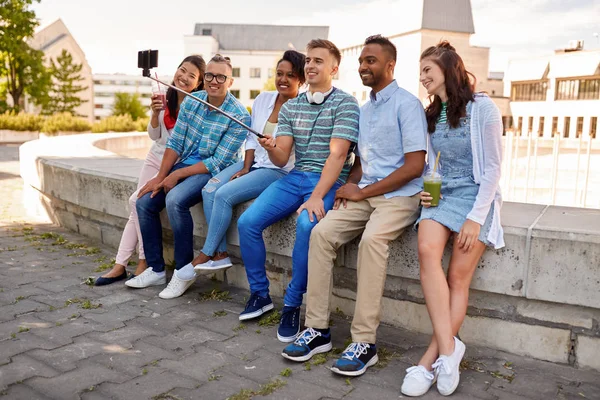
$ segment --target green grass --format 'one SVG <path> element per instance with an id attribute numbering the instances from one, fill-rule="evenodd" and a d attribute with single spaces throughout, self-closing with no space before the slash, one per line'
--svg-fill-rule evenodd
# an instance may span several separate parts
<path id="1" fill-rule="evenodd" d="M 279 322 L 281 317 L 281 313 L 278 311 L 273 311 L 259 320 L 258 325 L 264 327 L 271 327 L 279 325 Z"/>
<path id="2" fill-rule="evenodd" d="M 244 389 L 241 390 L 236 394 L 228 398 L 227 400 L 249 400 L 256 396 L 267 396 L 273 393 L 277 390 L 285 386 L 288 382 L 278 379 L 277 379 L 265 384 L 260 386 L 258 390 Z"/>
<path id="3" fill-rule="evenodd" d="M 225 310 L 221 310 L 219 311 L 215 311 L 213 314 L 214 317 L 222 317 L 227 315 L 227 312 Z"/>
<path id="4" fill-rule="evenodd" d="M 238 332 L 246 329 L 248 327 L 245 324 L 241 323 L 239 325 L 234 328 L 233 329 L 234 332 Z"/>
<path id="5" fill-rule="evenodd" d="M 15 298 L 14 303 L 18 303 L 20 301 L 25 299 L 25 297 L 23 296 L 19 296 Z"/>
<path id="6" fill-rule="evenodd" d="M 220 301 L 226 301 L 232 298 L 229 295 L 229 291 L 223 291 L 219 289 L 213 289 L 212 291 L 208 292 L 203 292 L 199 294 L 199 300 L 202 301 L 209 301 L 213 300 Z"/>
<path id="7" fill-rule="evenodd" d="M 30 329 L 26 327 L 21 327 L 20 325 L 18 333 L 29 332 Z"/>
<path id="8" fill-rule="evenodd" d="M 95 304 L 90 301 L 90 300 L 86 300 L 82 302 L 80 306 L 83 309 L 96 309 L 102 307 L 102 304 Z"/>
<path id="9" fill-rule="evenodd" d="M 288 377 L 292 374 L 292 370 L 290 368 L 286 368 L 280 372 L 280 375 L 283 377 Z"/>
<path id="10" fill-rule="evenodd" d="M 209 382 L 214 381 L 219 381 L 222 376 L 220 375 L 211 374 L 208 379 Z"/>

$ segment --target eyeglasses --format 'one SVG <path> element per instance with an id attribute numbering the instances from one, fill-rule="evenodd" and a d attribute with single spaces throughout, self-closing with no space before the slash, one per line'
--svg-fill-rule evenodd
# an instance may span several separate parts
<path id="1" fill-rule="evenodd" d="M 228 78 L 230 78 L 229 76 L 221 74 L 205 73 L 204 76 L 204 80 L 207 82 L 212 82 L 214 78 L 215 80 L 216 78 L 217 83 L 221 84 L 225 83 Z"/>

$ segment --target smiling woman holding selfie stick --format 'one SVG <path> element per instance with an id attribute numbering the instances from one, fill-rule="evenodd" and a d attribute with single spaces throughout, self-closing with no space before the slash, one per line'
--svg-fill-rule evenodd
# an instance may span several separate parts
<path id="1" fill-rule="evenodd" d="M 476 267 L 487 246 L 497 249 L 504 246 L 503 233 L 500 223 L 501 196 L 499 186 L 502 156 L 502 124 L 499 110 L 487 95 L 474 93 L 474 84 L 460 57 L 448 42 L 444 41 L 425 50 L 421 56 L 420 79 L 432 100 L 426 111 L 430 142 L 428 158 L 430 170 L 437 169 L 441 174 L 441 197 L 437 206 L 432 192 L 421 192 L 422 211 L 418 222 L 418 247 L 421 283 L 434 334 L 427 350 L 417 365 L 408 369 L 401 390 L 404 395 L 417 396 L 425 394 L 437 379 L 437 389 L 441 395 L 451 395 L 459 384 L 459 366 L 465 351 L 465 344 L 456 337 L 466 315 L 470 284 Z M 450 236 L 454 236 L 451 258 L 446 278 L 441 262 L 445 246 Z M 428 179 L 425 175 L 426 188 Z"/>
<path id="2" fill-rule="evenodd" d="M 169 87 L 166 93 L 166 106 L 164 102 L 165 98 L 158 95 L 153 95 L 151 105 L 152 114 L 148 126 L 148 135 L 154 142 L 144 162 L 139 176 L 137 189 L 129 199 L 130 212 L 129 219 L 124 229 L 113 267 L 111 271 L 96 279 L 95 286 L 104 286 L 127 278 L 126 267 L 137 246 L 139 261 L 134 275 L 136 276 L 142 273 L 147 267 L 141 234 L 136 209 L 136 203 L 139 191 L 152 177 L 156 176 L 159 171 L 167 140 L 172 133 L 179 111 L 180 106 L 186 95 Z M 197 55 L 192 55 L 185 58 L 178 67 L 173 79 L 173 85 L 187 92 L 192 92 L 203 89 L 203 77 L 206 66 L 204 59 Z"/>

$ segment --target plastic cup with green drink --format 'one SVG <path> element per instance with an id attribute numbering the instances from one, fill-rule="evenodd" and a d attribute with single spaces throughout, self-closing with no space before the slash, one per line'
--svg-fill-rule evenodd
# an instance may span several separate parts
<path id="1" fill-rule="evenodd" d="M 437 172 L 432 172 L 431 174 L 427 174 L 424 178 L 424 192 L 429 193 L 432 198 L 430 202 L 430 206 L 438 206 L 441 192 L 442 180 L 442 176 Z"/>

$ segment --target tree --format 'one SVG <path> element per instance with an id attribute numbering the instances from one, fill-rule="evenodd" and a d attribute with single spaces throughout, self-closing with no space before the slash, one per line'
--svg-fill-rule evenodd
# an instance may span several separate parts
<path id="1" fill-rule="evenodd" d="M 56 63 L 51 58 L 49 71 L 52 77 L 52 100 L 43 105 L 43 113 L 48 115 L 56 113 L 67 112 L 76 115 L 75 109 L 88 100 L 83 100 L 76 94 L 87 89 L 88 87 L 76 84 L 84 79 L 80 73 L 84 65 L 74 63 L 72 55 L 67 50 L 63 49 L 60 56 L 57 57 Z"/>
<path id="2" fill-rule="evenodd" d="M 50 82 L 50 76 L 43 64 L 43 52 L 32 48 L 27 42 L 33 35 L 38 22 L 34 11 L 28 9 L 33 1 L 38 2 L 40 0 L 0 0 L 0 63 L 3 67 L 0 71 L 0 79 L 4 78 L 7 83 L 7 90 L 13 101 L 13 107 L 18 110 L 22 102 L 22 96 L 25 92 L 30 95 L 34 103 L 39 104 L 47 98 L 47 92 Z"/>
<path id="3" fill-rule="evenodd" d="M 132 94 L 126 93 L 115 93 L 115 101 L 113 107 L 113 115 L 123 115 L 127 114 L 131 116 L 134 121 L 147 116 L 146 108 L 142 104 L 137 93 Z"/>
<path id="4" fill-rule="evenodd" d="M 264 85 L 263 90 L 266 91 L 276 91 L 275 76 L 273 76 L 267 80 Z"/>

